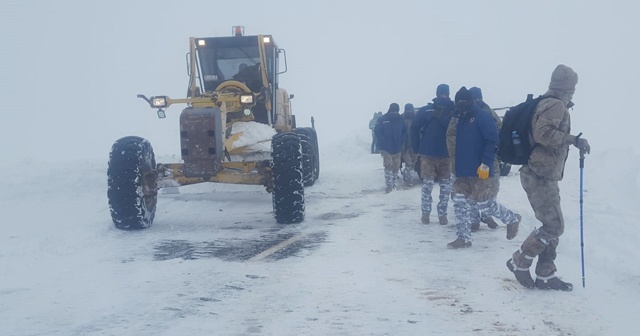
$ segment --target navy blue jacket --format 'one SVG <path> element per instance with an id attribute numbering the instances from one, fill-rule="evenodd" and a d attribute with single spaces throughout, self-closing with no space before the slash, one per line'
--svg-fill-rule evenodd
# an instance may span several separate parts
<path id="1" fill-rule="evenodd" d="M 496 148 L 498 141 L 498 133 L 496 124 L 491 113 L 482 109 L 475 104 L 466 116 L 460 118 L 456 126 L 455 170 L 456 177 L 477 177 L 477 168 L 483 163 L 490 168 L 490 176 L 494 176 L 494 163 L 496 152 Z"/>
<path id="2" fill-rule="evenodd" d="M 433 102 L 421 108 L 417 113 L 412 123 L 410 132 L 411 146 L 415 153 L 436 158 L 449 158 L 446 142 L 446 133 L 448 126 L 453 114 L 454 104 L 449 98 L 434 98 Z"/>
<path id="3" fill-rule="evenodd" d="M 405 140 L 407 137 L 407 129 L 405 119 L 397 112 L 387 112 L 378 119 L 374 131 L 376 138 L 378 149 L 384 151 L 394 154 L 400 153 L 402 151 Z"/>

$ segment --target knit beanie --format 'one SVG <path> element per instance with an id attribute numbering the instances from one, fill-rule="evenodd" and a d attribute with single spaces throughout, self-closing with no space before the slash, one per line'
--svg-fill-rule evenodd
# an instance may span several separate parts
<path id="1" fill-rule="evenodd" d="M 477 87 L 471 87 L 469 90 L 470 93 L 473 100 L 482 100 L 483 98 L 481 89 Z"/>
<path id="2" fill-rule="evenodd" d="M 410 103 L 406 103 L 404 107 L 404 111 L 414 111 L 414 105 Z"/>
<path id="3" fill-rule="evenodd" d="M 391 103 L 389 108 L 388 112 L 399 112 L 399 105 L 396 103 Z"/>
<path id="4" fill-rule="evenodd" d="M 549 86 L 549 89 L 555 90 L 566 91 L 574 92 L 576 85 L 578 81 L 578 77 L 577 73 L 573 71 L 574 70 L 560 63 L 555 69 L 552 74 L 551 79 Z"/>
<path id="5" fill-rule="evenodd" d="M 472 99 L 471 91 L 467 90 L 465 86 L 464 86 L 460 88 L 460 90 L 456 93 L 455 97 L 455 101 L 456 103 L 460 101 L 460 100 L 464 100 L 471 101 Z"/>
<path id="6" fill-rule="evenodd" d="M 446 84 L 441 84 L 437 86 L 436 92 L 436 96 L 445 95 L 448 97 L 450 93 L 449 86 Z"/>

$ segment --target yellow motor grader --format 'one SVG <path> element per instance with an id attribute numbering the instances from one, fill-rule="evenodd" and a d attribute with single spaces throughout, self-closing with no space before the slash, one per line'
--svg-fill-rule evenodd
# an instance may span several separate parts
<path id="1" fill-rule="evenodd" d="M 274 216 L 278 223 L 297 223 L 304 220 L 305 212 L 304 187 L 313 185 L 319 177 L 319 157 L 317 135 L 311 118 L 311 127 L 298 128 L 290 104 L 291 95 L 278 84 L 279 75 L 287 71 L 286 52 L 277 46 L 271 35 L 245 36 L 243 26 L 234 26 L 231 36 L 219 37 L 189 38 L 190 49 L 187 58 L 189 85 L 186 98 L 174 99 L 167 96 L 153 96 L 137 95 L 158 111 L 158 118 L 165 118 L 167 108 L 174 104 L 186 104 L 179 117 L 182 163 L 156 163 L 152 146 L 148 140 L 133 135 L 116 140 L 110 151 L 108 169 L 108 198 L 112 220 L 117 228 L 131 230 L 147 228 L 153 223 L 156 210 L 158 190 L 165 187 L 174 187 L 205 182 L 263 185 L 272 195 Z"/>

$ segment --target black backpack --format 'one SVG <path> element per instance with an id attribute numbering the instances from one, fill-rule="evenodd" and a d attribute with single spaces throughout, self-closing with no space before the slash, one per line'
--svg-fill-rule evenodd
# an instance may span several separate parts
<path id="1" fill-rule="evenodd" d="M 528 94 L 527 100 L 511 108 L 506 112 L 502 122 L 502 127 L 499 131 L 498 158 L 501 162 L 516 165 L 526 164 L 532 151 L 533 147 L 529 140 L 533 115 L 538 104 L 542 99 L 549 98 L 554 98 L 549 96 L 540 96 L 534 99 L 532 94 Z"/>

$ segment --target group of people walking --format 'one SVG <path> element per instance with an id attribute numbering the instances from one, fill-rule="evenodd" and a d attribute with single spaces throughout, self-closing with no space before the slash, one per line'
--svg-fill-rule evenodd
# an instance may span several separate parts
<path id="1" fill-rule="evenodd" d="M 371 125 L 374 137 L 372 148 L 379 151 L 383 159 L 386 192 L 390 193 L 397 188 L 398 173 L 403 162 L 402 177 L 408 185 L 412 183 L 412 172 L 416 171 L 422 181 L 421 200 L 422 224 L 431 224 L 432 190 L 439 184 L 439 196 L 435 211 L 439 224 L 448 225 L 448 202 L 452 198 L 457 238 L 446 246 L 452 249 L 472 247 L 471 234 L 479 229 L 480 223 L 486 223 L 492 230 L 499 227 L 493 217 L 507 225 L 506 239 L 516 238 L 522 216 L 496 201 L 499 190 L 499 162 L 496 156 L 501 119 L 483 100 L 482 89 L 461 87 L 456 93 L 452 102 L 448 84 L 439 84 L 436 89 L 436 97 L 427 105 L 416 110 L 412 104 L 406 104 L 402 116 L 398 103 L 391 103 L 387 113 L 380 116 Z M 534 148 L 527 162 L 520 170 L 521 183 L 536 216 L 542 225 L 531 233 L 507 262 L 507 267 L 521 284 L 528 288 L 571 290 L 572 285 L 556 277 L 555 259 L 557 246 L 564 229 L 564 223 L 561 209 L 558 183 L 562 178 L 569 145 L 575 145 L 584 153 L 589 153 L 590 147 L 586 139 L 570 134 L 570 117 L 568 109 L 573 106 L 572 99 L 578 77 L 572 69 L 564 65 L 558 65 L 552 74 L 548 90 L 534 111 L 529 139 Z M 534 282 L 529 269 L 537 256 L 538 260 L 535 270 L 537 277 Z"/>

